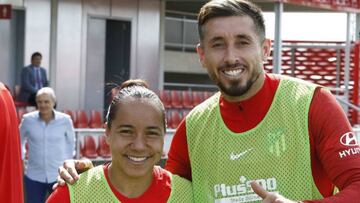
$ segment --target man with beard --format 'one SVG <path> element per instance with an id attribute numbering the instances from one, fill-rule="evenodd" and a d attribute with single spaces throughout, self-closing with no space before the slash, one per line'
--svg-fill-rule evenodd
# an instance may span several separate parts
<path id="1" fill-rule="evenodd" d="M 298 79 L 265 73 L 263 67 L 263 62 L 267 60 L 271 45 L 270 40 L 265 38 L 265 28 L 263 16 L 259 8 L 245 0 L 215 0 L 203 5 L 198 16 L 198 25 L 200 40 L 197 51 L 202 65 L 221 91 L 193 109 L 178 127 L 173 139 L 165 169 L 193 181 L 194 202 L 250 202 L 263 199 L 263 202 L 274 202 L 281 203 L 298 201 L 309 202 L 358 202 L 360 198 L 360 163 L 359 148 L 354 134 L 345 114 L 333 96 L 325 89 Z M 333 196 L 335 186 L 341 191 Z M 353 142 L 341 142 L 343 138 Z"/>
<path id="2" fill-rule="evenodd" d="M 263 67 L 263 62 L 267 60 L 271 45 L 270 40 L 266 39 L 264 20 L 260 9 L 247 0 L 212 0 L 201 8 L 198 18 L 198 25 L 200 40 L 197 50 L 202 65 L 219 88 L 219 92 L 193 109 L 181 123 L 174 136 L 165 168 L 173 173 L 192 180 L 194 202 L 244 202 L 289 203 L 297 201 L 327 203 L 332 202 L 351 203 L 360 202 L 360 148 L 345 114 L 333 96 L 325 89 L 298 79 L 265 73 Z M 73 177 L 77 177 L 72 167 L 70 175 L 63 167 L 59 169 L 66 181 L 73 181 Z M 335 196 L 335 185 L 340 191 Z M 63 166 L 74 165 L 74 161 Z"/>

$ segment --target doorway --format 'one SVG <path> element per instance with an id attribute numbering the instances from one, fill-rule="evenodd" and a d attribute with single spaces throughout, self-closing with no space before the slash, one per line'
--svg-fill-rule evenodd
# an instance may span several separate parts
<path id="1" fill-rule="evenodd" d="M 21 70 L 24 65 L 24 53 L 25 19 L 25 10 L 12 10 L 12 18 L 9 20 L 0 20 L 0 42 L 1 46 L 0 55 L 0 68 L 1 72 L 0 76 L 0 80 L 4 83 L 13 91 L 15 90 L 15 86 L 20 84 Z"/>
<path id="2" fill-rule="evenodd" d="M 115 85 L 119 85 L 124 81 L 128 79 L 130 75 L 131 23 L 130 21 L 117 20 L 100 18 L 90 17 L 88 22 L 87 45 L 86 73 L 85 98 L 85 109 L 90 110 L 94 109 L 97 110 L 101 110 L 105 113 L 111 100 L 111 90 Z"/>

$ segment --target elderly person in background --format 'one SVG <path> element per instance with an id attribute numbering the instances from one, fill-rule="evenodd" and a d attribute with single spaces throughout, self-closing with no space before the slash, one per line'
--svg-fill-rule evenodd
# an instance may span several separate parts
<path id="1" fill-rule="evenodd" d="M 54 110 L 56 98 L 53 88 L 45 87 L 39 90 L 36 95 L 36 101 L 38 110 L 24 115 L 20 125 L 20 129 L 22 148 L 22 159 L 25 160 L 25 142 L 28 142 L 29 147 L 27 167 L 25 171 L 25 179 L 24 179 L 27 201 L 33 203 L 39 203 L 44 202 L 47 194 L 52 192 L 52 184 L 55 183 L 57 175 L 57 168 L 65 160 L 73 157 L 75 146 L 75 134 L 71 118 L 65 114 Z"/>

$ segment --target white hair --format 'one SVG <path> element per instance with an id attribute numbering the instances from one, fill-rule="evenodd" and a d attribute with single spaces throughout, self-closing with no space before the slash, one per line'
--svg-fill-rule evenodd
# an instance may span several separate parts
<path id="1" fill-rule="evenodd" d="M 39 95 L 45 94 L 50 95 L 54 102 L 56 102 L 56 98 L 55 93 L 53 89 L 49 87 L 44 87 L 39 90 L 38 91 L 36 95 L 37 98 Z"/>

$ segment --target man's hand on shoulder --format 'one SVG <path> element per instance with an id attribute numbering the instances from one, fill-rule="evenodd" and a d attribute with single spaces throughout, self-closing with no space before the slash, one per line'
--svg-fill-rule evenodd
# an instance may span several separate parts
<path id="1" fill-rule="evenodd" d="M 58 183 L 54 184 L 53 189 L 55 189 L 58 185 L 62 186 L 66 183 L 73 184 L 79 179 L 79 174 L 90 169 L 94 167 L 92 163 L 89 159 L 84 159 L 78 160 L 70 159 L 64 161 L 63 166 L 58 167 L 58 173 L 57 182 Z"/>

